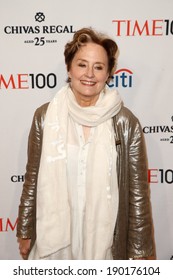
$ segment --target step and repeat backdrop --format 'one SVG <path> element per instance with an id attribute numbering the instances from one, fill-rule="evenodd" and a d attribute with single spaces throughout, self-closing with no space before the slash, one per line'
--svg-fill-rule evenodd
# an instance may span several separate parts
<path id="1" fill-rule="evenodd" d="M 65 84 L 67 76 L 64 61 L 64 46 L 72 37 L 75 31 L 83 27 L 92 27 L 111 36 L 117 43 L 119 47 L 119 55 L 117 69 L 109 86 L 119 91 L 126 106 L 140 119 L 145 137 L 147 146 L 149 167 L 148 178 L 150 184 L 154 231 L 157 259 L 164 260 L 172 259 L 173 253 L 173 121 L 173 0 L 133 0 L 129 1 L 107 0 L 89 0 L 85 2 L 78 0 L 69 1 L 45 0 L 0 0 L 0 134 L 1 141 L 0 148 L 0 259 L 20 259 L 16 237 L 17 213 L 24 177 L 27 155 L 27 139 L 33 115 L 36 108 L 52 99 L 55 93 Z"/>

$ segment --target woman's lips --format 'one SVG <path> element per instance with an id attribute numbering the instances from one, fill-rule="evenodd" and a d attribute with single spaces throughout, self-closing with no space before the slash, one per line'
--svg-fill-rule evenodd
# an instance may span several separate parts
<path id="1" fill-rule="evenodd" d="M 81 80 L 81 83 L 84 85 L 92 86 L 96 84 L 96 82 L 90 81 Z"/>

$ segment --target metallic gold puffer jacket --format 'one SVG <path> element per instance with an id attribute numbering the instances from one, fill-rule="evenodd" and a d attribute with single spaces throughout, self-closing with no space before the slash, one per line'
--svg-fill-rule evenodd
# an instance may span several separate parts
<path id="1" fill-rule="evenodd" d="M 114 240 L 112 248 L 112 251 L 114 259 L 123 259 L 147 257 L 153 255 L 153 247 L 152 224 L 148 183 L 147 176 L 147 163 L 144 139 L 141 127 L 137 118 L 126 108 L 123 106 L 121 110 L 113 119 L 115 131 L 115 141 L 117 148 L 118 156 L 117 165 L 117 169 L 119 188 L 119 209 L 117 221 L 115 228 Z M 28 147 L 28 160 L 26 168 L 25 180 L 19 208 L 19 212 L 17 230 L 17 237 L 24 238 L 31 238 L 31 243 L 33 246 L 36 236 L 36 212 L 37 178 L 39 166 L 42 144 L 42 139 L 44 119 L 48 105 L 48 102 L 36 110 L 29 136 Z"/>

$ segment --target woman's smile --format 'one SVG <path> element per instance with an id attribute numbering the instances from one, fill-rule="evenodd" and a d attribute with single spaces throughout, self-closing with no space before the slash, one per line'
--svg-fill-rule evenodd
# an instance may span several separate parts
<path id="1" fill-rule="evenodd" d="M 81 80 L 81 83 L 84 85 L 89 86 L 93 86 L 97 83 L 96 82 L 84 80 Z"/>

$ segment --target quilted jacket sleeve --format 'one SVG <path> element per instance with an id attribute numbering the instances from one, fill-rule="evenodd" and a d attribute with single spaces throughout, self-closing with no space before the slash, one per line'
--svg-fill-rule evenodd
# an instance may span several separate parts
<path id="1" fill-rule="evenodd" d="M 33 238 L 33 235 L 35 235 L 35 231 L 36 209 L 36 197 L 37 179 L 39 167 L 41 151 L 42 143 L 42 129 L 44 114 L 44 110 L 47 106 L 43 105 L 43 106 L 37 109 L 34 115 L 31 128 L 29 135 L 28 142 L 28 158 L 26 168 L 25 178 L 24 182 L 23 189 L 20 201 L 18 217 L 17 233 L 17 237 L 24 238 Z"/>
<path id="2" fill-rule="evenodd" d="M 132 124 L 130 125 L 131 129 L 129 133 L 129 182 L 130 180 L 129 189 L 129 214 L 128 237 L 128 246 L 127 250 L 129 258 L 137 258 L 151 256 L 153 255 L 152 225 L 151 213 L 150 204 L 150 198 L 147 174 L 148 167 L 147 166 L 147 160 L 145 146 L 144 138 L 141 126 L 139 122 L 134 115 L 132 118 Z"/>

